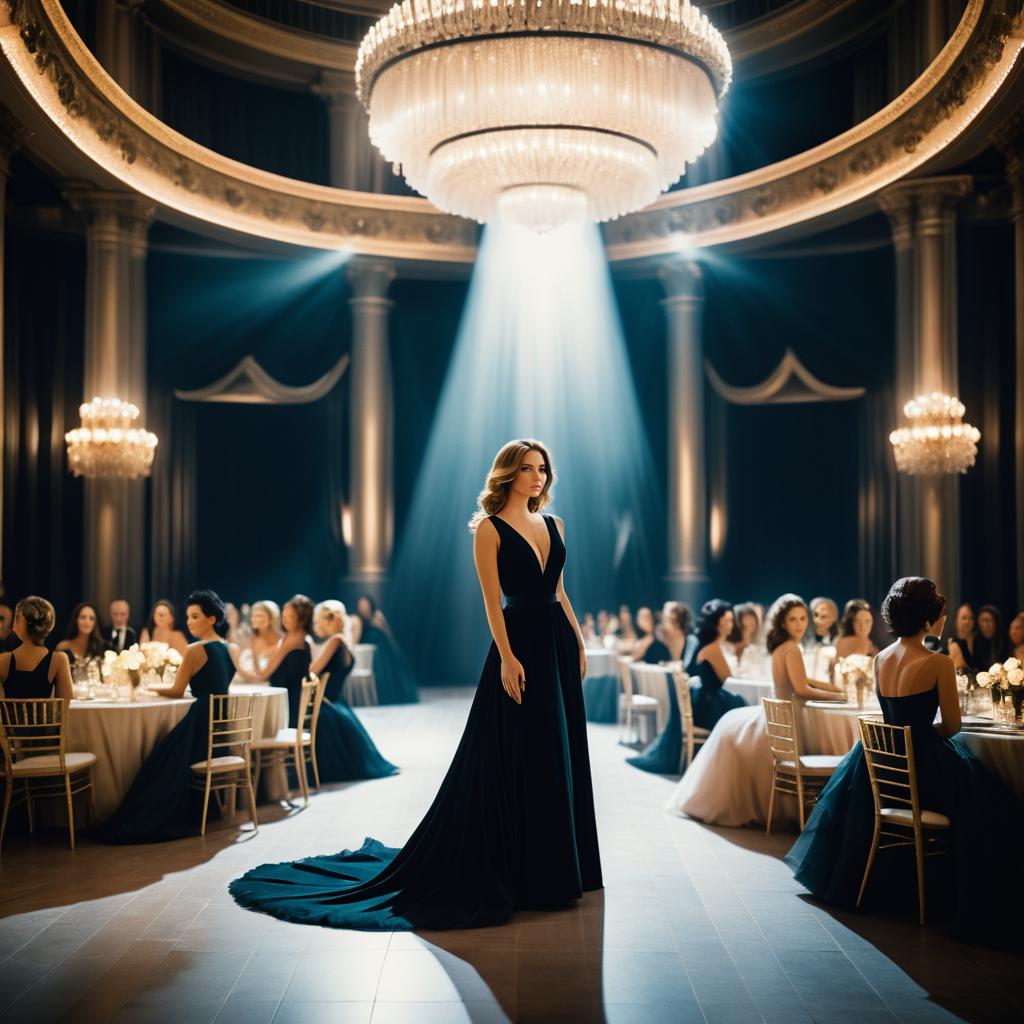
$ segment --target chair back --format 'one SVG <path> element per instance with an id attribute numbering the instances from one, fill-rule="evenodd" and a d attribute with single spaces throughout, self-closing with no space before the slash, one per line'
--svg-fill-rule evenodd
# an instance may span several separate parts
<path id="1" fill-rule="evenodd" d="M 798 771 L 800 766 L 800 749 L 799 736 L 792 701 L 763 697 L 762 701 L 770 747 L 775 761 L 792 761 Z"/>
<path id="2" fill-rule="evenodd" d="M 921 811 L 910 727 L 889 725 L 877 718 L 861 717 L 859 721 L 862 744 L 877 815 L 887 806 L 912 810 L 915 826 L 920 824 Z"/>
<path id="3" fill-rule="evenodd" d="M 210 696 L 208 747 L 208 760 L 221 755 L 214 752 L 219 750 L 226 754 L 232 753 L 240 747 L 247 752 L 253 738 L 252 712 L 253 696 L 236 694 L 219 694 Z"/>
<path id="4" fill-rule="evenodd" d="M 681 727 L 684 737 L 692 731 L 693 727 L 692 695 L 690 690 L 689 677 L 679 663 L 673 667 L 672 675 L 681 719 Z"/>
<path id="5" fill-rule="evenodd" d="M 311 673 L 309 677 L 303 680 L 300 698 L 298 719 L 299 725 L 299 733 L 309 733 L 311 740 L 315 739 L 315 732 L 323 699 L 323 695 L 329 673 L 324 673 L 320 678 Z"/>
<path id="6" fill-rule="evenodd" d="M 374 656 L 376 649 L 376 645 L 359 643 L 354 645 L 353 649 L 354 665 L 355 669 L 369 672 L 373 671 Z"/>
<path id="7" fill-rule="evenodd" d="M 631 660 L 627 657 L 618 657 L 618 671 L 620 687 L 622 693 L 626 698 L 628 702 L 635 693 L 631 671 Z"/>
<path id="8" fill-rule="evenodd" d="M 57 755 L 61 773 L 65 773 L 66 720 L 65 704 L 62 698 L 30 699 L 0 698 L 0 745 L 3 755 L 5 772 L 9 775 L 13 772 L 13 764 L 21 757 Z"/>

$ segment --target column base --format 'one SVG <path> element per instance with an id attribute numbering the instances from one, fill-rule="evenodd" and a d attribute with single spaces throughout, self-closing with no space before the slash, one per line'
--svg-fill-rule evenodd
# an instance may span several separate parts
<path id="1" fill-rule="evenodd" d="M 705 573 L 698 570 L 684 569 L 671 572 L 665 575 L 666 593 L 669 600 L 678 600 L 687 604 L 696 613 L 707 598 L 710 587 L 710 577 Z"/>

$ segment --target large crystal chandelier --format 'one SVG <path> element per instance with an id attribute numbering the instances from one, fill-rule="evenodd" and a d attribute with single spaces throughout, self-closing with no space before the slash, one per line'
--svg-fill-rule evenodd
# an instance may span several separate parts
<path id="1" fill-rule="evenodd" d="M 980 433 L 974 426 L 962 421 L 966 408 L 957 398 L 936 392 L 929 395 L 918 396 L 905 404 L 904 413 L 911 422 L 911 426 L 898 429 L 890 434 L 898 470 L 913 475 L 963 473 L 975 463 Z"/>
<path id="2" fill-rule="evenodd" d="M 410 185 L 445 211 L 487 222 L 500 214 L 541 231 L 572 220 L 604 221 L 644 207 L 670 186 L 716 137 L 718 101 L 731 81 L 731 62 L 724 39 L 690 0 L 404 0 L 376 23 L 361 42 L 356 67 L 358 93 L 368 112 L 370 139 L 402 172 Z"/>
<path id="3" fill-rule="evenodd" d="M 92 401 L 79 406 L 82 426 L 66 433 L 69 468 L 74 475 L 89 478 L 116 477 L 135 478 L 149 476 L 158 440 L 155 434 L 131 425 L 139 416 L 139 409 L 134 405 L 115 398 L 109 399 L 94 397 Z"/>

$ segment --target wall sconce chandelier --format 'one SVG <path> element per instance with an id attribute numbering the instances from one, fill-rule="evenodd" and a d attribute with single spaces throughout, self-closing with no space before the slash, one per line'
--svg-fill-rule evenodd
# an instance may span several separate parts
<path id="1" fill-rule="evenodd" d="M 974 465 L 981 435 L 978 429 L 962 420 L 966 408 L 957 398 L 935 392 L 917 397 L 905 403 L 904 413 L 911 422 L 910 426 L 894 430 L 890 435 L 898 471 L 912 475 L 945 474 L 961 474 Z"/>
<path id="2" fill-rule="evenodd" d="M 115 398 L 94 397 L 92 401 L 79 406 L 82 426 L 66 433 L 69 468 L 73 475 L 88 478 L 137 478 L 149 476 L 158 440 L 155 434 L 132 425 L 139 416 L 139 409 L 134 405 Z"/>
<path id="3" fill-rule="evenodd" d="M 718 103 L 732 79 L 731 59 L 724 39 L 690 0 L 444 0 L 403 0 L 369 30 L 360 47 L 356 67 L 357 91 L 368 112 L 370 139 L 389 161 L 400 166 L 408 183 L 444 211 L 486 222 L 499 215 L 540 231 L 573 221 L 605 221 L 644 207 L 669 187 L 717 136 Z"/>

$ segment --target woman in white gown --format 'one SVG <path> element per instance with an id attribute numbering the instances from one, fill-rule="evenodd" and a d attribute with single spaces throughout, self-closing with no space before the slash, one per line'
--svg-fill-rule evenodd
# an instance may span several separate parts
<path id="1" fill-rule="evenodd" d="M 710 824 L 736 827 L 766 821 L 771 785 L 771 756 L 762 706 L 732 709 L 720 719 L 669 799 L 665 810 Z M 767 646 L 770 654 L 775 697 L 799 702 L 805 700 L 845 700 L 845 693 L 831 683 L 808 679 L 799 643 L 807 629 L 808 611 L 805 602 L 796 595 L 786 594 L 776 600 L 769 612 Z M 776 803 L 775 815 L 796 819 L 796 808 L 788 800 Z"/>

